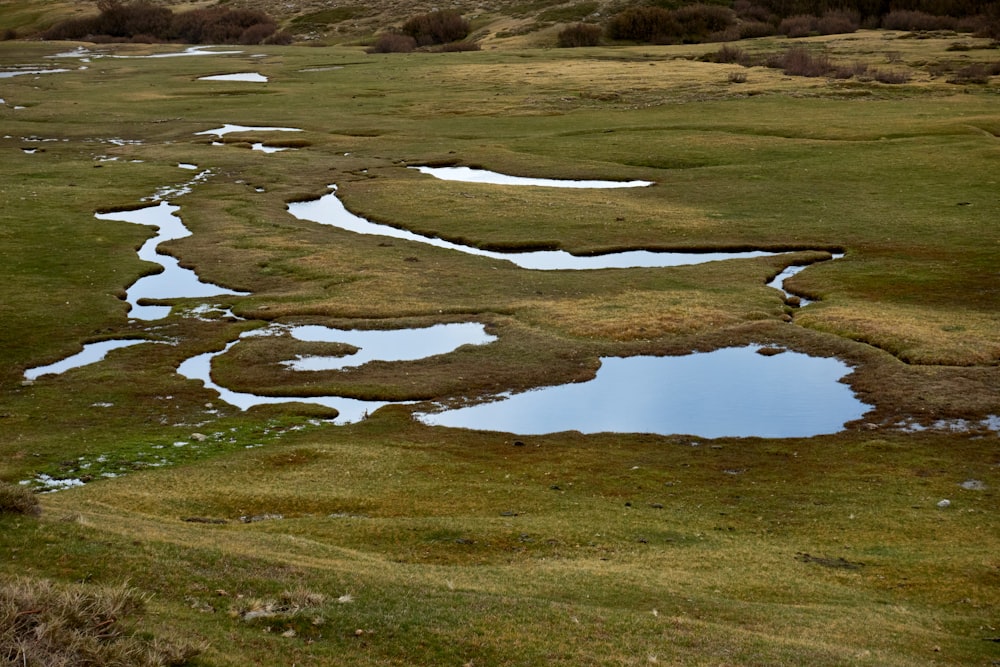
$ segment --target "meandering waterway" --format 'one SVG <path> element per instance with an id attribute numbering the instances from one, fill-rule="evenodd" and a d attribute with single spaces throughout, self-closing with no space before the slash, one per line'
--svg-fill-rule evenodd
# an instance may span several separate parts
<path id="1" fill-rule="evenodd" d="M 603 357 L 598 375 L 591 381 L 496 397 L 493 401 L 451 410 L 423 411 L 418 416 L 424 423 L 530 434 L 560 431 L 681 433 L 711 437 L 733 436 L 800 437 L 836 431 L 868 410 L 841 381 L 851 369 L 837 359 L 821 359 L 794 352 L 765 356 L 748 347 L 675 357 Z M 300 341 L 342 343 L 354 349 L 349 354 L 300 356 L 283 362 L 291 373 L 305 373 L 360 367 L 372 361 L 402 361 L 446 354 L 463 345 L 485 345 L 495 340 L 479 323 L 468 322 L 413 329 L 365 331 L 316 326 L 273 325 L 245 333 L 219 351 L 195 355 L 181 363 L 176 372 L 218 393 L 221 400 L 243 410 L 257 405 L 296 402 L 323 405 L 338 410 L 337 424 L 360 420 L 389 401 L 365 401 L 336 396 L 263 396 L 230 390 L 212 380 L 212 361 L 249 337 L 287 334 Z M 594 256 L 577 256 L 561 251 L 505 253 L 484 250 L 368 221 L 347 211 L 331 185 L 331 192 L 314 200 L 289 204 L 288 212 L 296 218 L 359 233 L 381 235 L 513 263 L 529 270 L 575 270 L 672 266 L 780 254 L 766 251 L 702 253 L 631 251 Z M 151 198 L 159 203 L 142 209 L 97 215 L 98 219 L 153 226 L 158 232 L 139 249 L 139 258 L 162 265 L 162 272 L 138 279 L 126 292 L 133 319 L 156 320 L 169 315 L 170 306 L 148 305 L 142 301 L 238 296 L 248 294 L 201 281 L 195 272 L 181 267 L 176 259 L 157 250 L 162 242 L 191 235 L 177 214 L 179 207 L 165 200 L 189 191 L 193 185 L 208 176 L 206 170 L 183 185 L 164 188 Z M 649 182 L 592 181 L 587 184 L 539 179 L 524 182 L 487 171 L 427 168 L 421 170 L 437 178 L 473 179 L 477 182 L 554 187 L 647 187 Z M 82 354 L 24 373 L 28 380 L 100 360 L 108 350 L 144 342 L 131 339 L 88 344 Z M 222 136 L 234 132 L 269 131 L 301 131 L 296 128 L 226 125 L 196 134 Z M 805 267 L 794 266 L 779 274 L 769 285 L 781 290 L 784 279 Z M 179 168 L 197 170 L 196 164 L 178 163 Z"/>

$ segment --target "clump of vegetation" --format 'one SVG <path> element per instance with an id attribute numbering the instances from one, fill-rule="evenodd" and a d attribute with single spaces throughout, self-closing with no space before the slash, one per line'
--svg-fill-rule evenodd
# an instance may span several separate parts
<path id="1" fill-rule="evenodd" d="M 366 49 L 366 53 L 408 53 L 413 51 L 417 45 L 416 41 L 413 37 L 393 32 L 386 32 L 378 36 L 373 44 Z"/>
<path id="2" fill-rule="evenodd" d="M 217 7 L 203 8 L 175 14 L 169 9 L 144 0 L 125 2 L 121 0 L 98 0 L 97 6 L 100 13 L 96 16 L 71 19 L 54 25 L 42 35 L 45 40 L 80 40 L 98 42 L 140 42 L 147 43 L 170 42 L 194 44 L 241 44 L 248 45 L 264 43 L 286 44 L 291 42 L 291 34 L 278 30 L 277 22 L 262 11 Z"/>
<path id="3" fill-rule="evenodd" d="M 860 26 L 860 15 L 857 11 L 842 10 L 826 11 L 822 16 L 808 15 L 798 15 L 786 18 L 781 21 L 778 31 L 791 38 L 805 37 L 812 35 L 819 35 L 842 34 L 855 32 Z"/>
<path id="4" fill-rule="evenodd" d="M 978 63 L 974 63 L 961 68 L 946 80 L 948 83 L 959 84 L 988 84 L 991 76 L 1000 75 L 1000 61 L 990 64 Z"/>
<path id="5" fill-rule="evenodd" d="M 853 33 L 861 27 L 913 31 L 957 30 L 996 39 L 1000 36 L 1000 13 L 993 4 L 980 0 L 958 3 L 929 0 L 910 3 L 906 9 L 896 7 L 884 8 L 862 2 L 831 3 L 814 0 L 735 0 L 730 8 L 714 4 L 690 4 L 678 7 L 678 3 L 667 0 L 655 0 L 649 4 L 628 7 L 611 18 L 606 25 L 607 33 L 611 39 L 659 44 L 723 41 L 766 36 L 780 33 L 792 38 L 820 35 Z"/>
<path id="6" fill-rule="evenodd" d="M 950 16 L 934 15 L 923 11 L 898 9 L 888 13 L 882 18 L 881 25 L 883 29 L 892 30 L 915 31 L 955 30 L 957 22 L 955 18 Z"/>
<path id="7" fill-rule="evenodd" d="M 885 70 L 873 69 L 860 60 L 852 63 L 836 63 L 825 53 L 813 51 L 805 47 L 796 46 L 782 52 L 767 54 L 752 55 L 737 47 L 729 45 L 725 45 L 713 54 L 708 55 L 705 59 L 712 62 L 728 64 L 737 64 L 744 67 L 763 66 L 775 69 L 781 69 L 787 76 L 818 77 L 829 77 L 835 79 L 846 79 L 873 80 L 881 83 L 892 84 L 908 83 L 911 79 L 910 73 L 898 68 Z M 735 73 L 730 73 L 729 78 L 730 82 L 745 82 L 745 77 L 737 77 Z"/>
<path id="8" fill-rule="evenodd" d="M 808 48 L 794 47 L 789 49 L 782 54 L 775 57 L 772 66 L 781 69 L 786 74 L 792 76 L 817 77 L 829 75 L 834 71 L 834 65 L 826 54 L 811 52 Z"/>
<path id="9" fill-rule="evenodd" d="M 202 648 L 186 642 L 155 639 L 137 632 L 127 621 L 142 615 L 146 601 L 136 590 L 124 585 L 115 587 L 57 586 L 49 581 L 18 578 L 0 583 L 0 663 L 12 665 L 127 665 L 139 667 L 161 667 L 167 665 L 184 665 L 201 652 Z"/>
<path id="10" fill-rule="evenodd" d="M 459 41 L 465 39 L 470 31 L 470 23 L 454 10 L 440 10 L 412 17 L 405 22 L 399 31 L 403 34 L 412 37 L 416 42 L 417 46 L 428 46 Z"/>
<path id="11" fill-rule="evenodd" d="M 576 23 L 565 28 L 558 34 L 557 41 L 557 45 L 562 48 L 566 48 L 596 46 L 599 44 L 602 33 L 601 27 L 592 24 L 582 23 Z"/>
<path id="12" fill-rule="evenodd" d="M 736 15 L 731 9 L 717 5 L 693 4 L 670 10 L 655 6 L 631 7 L 613 16 L 607 26 L 607 34 L 610 39 L 660 44 L 693 43 L 708 41 L 721 41 L 738 37 L 728 31 L 735 25 Z"/>
<path id="13" fill-rule="evenodd" d="M 0 514 L 11 513 L 37 516 L 41 514 L 41 509 L 36 496 L 28 487 L 0 482 Z"/>

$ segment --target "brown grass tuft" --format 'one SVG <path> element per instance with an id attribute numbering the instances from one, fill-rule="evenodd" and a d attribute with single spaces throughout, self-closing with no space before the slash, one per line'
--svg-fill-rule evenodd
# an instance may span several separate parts
<path id="1" fill-rule="evenodd" d="M 0 482 L 0 514 L 9 513 L 21 514 L 37 516 L 41 514 L 41 509 L 35 494 L 27 487 Z"/>
<path id="2" fill-rule="evenodd" d="M 142 614 L 146 599 L 135 590 L 125 585 L 112 587 L 58 586 L 49 581 L 18 578 L 0 583 L 0 660 L 9 665 L 89 665 L 96 667 L 115 665 L 130 665 L 138 667 L 156 667 L 185 664 L 201 652 L 201 648 L 185 642 L 156 639 L 136 633 L 127 621 Z"/>

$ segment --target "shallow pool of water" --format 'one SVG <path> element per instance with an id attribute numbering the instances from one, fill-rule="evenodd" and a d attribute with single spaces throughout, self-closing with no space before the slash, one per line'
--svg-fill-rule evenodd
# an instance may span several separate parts
<path id="1" fill-rule="evenodd" d="M 757 353 L 754 346 L 672 357 L 604 358 L 595 379 L 587 382 L 550 387 L 507 396 L 496 401 L 440 412 L 418 414 L 418 418 L 427 424 L 530 435 L 564 431 L 679 434 L 707 437 L 806 437 L 842 431 L 845 423 L 859 418 L 871 408 L 856 398 L 848 385 L 839 382 L 851 369 L 838 359 L 813 357 L 790 351 L 768 357 Z"/>
<path id="2" fill-rule="evenodd" d="M 319 342 L 342 342 L 361 348 L 355 354 L 342 357 L 311 357 L 319 367 L 313 369 L 311 361 L 306 361 L 307 368 L 301 370 L 317 370 L 358 366 L 371 361 L 397 361 L 415 359 L 446 353 L 466 344 L 485 344 L 495 339 L 485 332 L 482 324 L 474 323 L 453 323 L 415 329 L 368 331 L 339 329 L 314 325 L 302 326 L 276 325 L 244 333 L 240 338 L 273 335 L 286 331 L 299 340 Z M 334 396 L 302 397 L 263 396 L 242 392 L 236 392 L 215 383 L 211 376 L 211 363 L 213 358 L 226 352 L 240 341 L 230 342 L 222 352 L 201 354 L 184 361 L 178 368 L 178 373 L 187 378 L 200 381 L 208 388 L 218 392 L 220 399 L 236 407 L 245 410 L 257 405 L 296 403 L 314 404 L 336 409 L 339 414 L 334 423 L 352 423 L 363 419 L 390 401 L 370 401 Z"/>
<path id="3" fill-rule="evenodd" d="M 506 185 L 548 187 L 588 189 L 628 188 L 651 186 L 653 182 L 640 180 L 626 181 L 551 179 L 512 176 L 490 171 L 465 167 L 438 167 L 416 166 L 411 168 L 443 180 L 476 183 Z"/>
<path id="4" fill-rule="evenodd" d="M 58 69 L 52 68 L 50 69 L 23 69 L 7 71 L 0 71 L 0 79 L 11 78 L 18 76 L 29 75 L 36 75 L 67 72 L 72 70 L 60 68 Z"/>
<path id="5" fill-rule="evenodd" d="M 72 369 L 96 363 L 104 359 L 111 350 L 122 348 L 149 342 L 143 339 L 118 339 L 85 344 L 83 351 L 48 365 L 32 368 L 25 371 L 24 377 L 30 381 L 47 374 L 60 374 Z"/>
<path id="6" fill-rule="evenodd" d="M 264 83 L 268 82 L 268 78 L 260 73 L 252 72 L 246 72 L 244 73 L 238 73 L 214 75 L 199 77 L 198 80 L 207 81 L 220 81 L 241 82 Z"/>
<path id="7" fill-rule="evenodd" d="M 383 236 L 421 243 L 475 255 L 512 262 L 521 268 L 539 270 L 586 270 L 616 268 L 650 268 L 688 265 L 728 259 L 736 259 L 778 255 L 782 253 L 760 251 L 700 253 L 658 252 L 639 250 L 588 256 L 573 255 L 564 251 L 545 251 L 501 253 L 455 243 L 438 238 L 419 235 L 410 231 L 372 222 L 355 215 L 346 209 L 335 193 L 335 186 L 330 186 L 334 191 L 317 199 L 289 204 L 288 211 L 297 218 L 335 227 L 356 233 Z"/>
<path id="8" fill-rule="evenodd" d="M 193 46 L 179 52 L 170 52 L 139 56 L 137 55 L 115 55 L 109 56 L 114 58 L 133 59 L 152 59 L 195 56 L 230 55 L 243 54 L 242 50 L 225 50 L 221 51 L 215 50 L 208 50 L 217 47 Z"/>
<path id="9" fill-rule="evenodd" d="M 464 345 L 482 345 L 495 341 L 496 337 L 486 333 L 483 326 L 477 323 L 450 323 L 415 329 L 383 330 L 350 330 L 314 325 L 289 327 L 288 331 L 293 338 L 307 342 L 343 343 L 359 348 L 357 352 L 342 356 L 303 356 L 282 363 L 294 370 L 307 371 L 333 370 L 360 366 L 371 361 L 399 361 L 420 359 L 450 352 Z"/>
<path id="10" fill-rule="evenodd" d="M 258 132 L 271 131 L 294 132 L 301 132 L 302 130 L 298 128 L 266 126 L 247 126 L 231 124 L 226 124 L 221 127 L 193 133 L 197 136 L 208 136 L 212 135 L 220 137 L 236 132 Z"/>

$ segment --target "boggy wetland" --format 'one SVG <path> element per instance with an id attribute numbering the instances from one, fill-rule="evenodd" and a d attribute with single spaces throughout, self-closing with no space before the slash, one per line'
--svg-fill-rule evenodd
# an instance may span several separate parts
<path id="1" fill-rule="evenodd" d="M 94 587 L 129 584 L 148 597 L 142 631 L 198 643 L 194 664 L 566 664 L 988 665 L 1000 659 L 1000 570 L 996 489 L 1000 481 L 999 83 L 956 85 L 934 76 L 927 62 L 955 57 L 954 37 L 863 32 L 801 41 L 839 58 L 891 63 L 912 72 L 907 84 L 797 77 L 755 66 L 737 83 L 731 65 L 705 61 L 718 45 L 638 46 L 372 55 L 357 47 L 189 47 L 0 42 L 0 215 L 3 245 L 0 481 L 39 491 L 40 517 L 0 512 L 2 575 Z M 964 37 L 963 58 L 997 59 L 988 41 Z M 783 37 L 746 42 L 760 51 L 786 48 Z"/>

